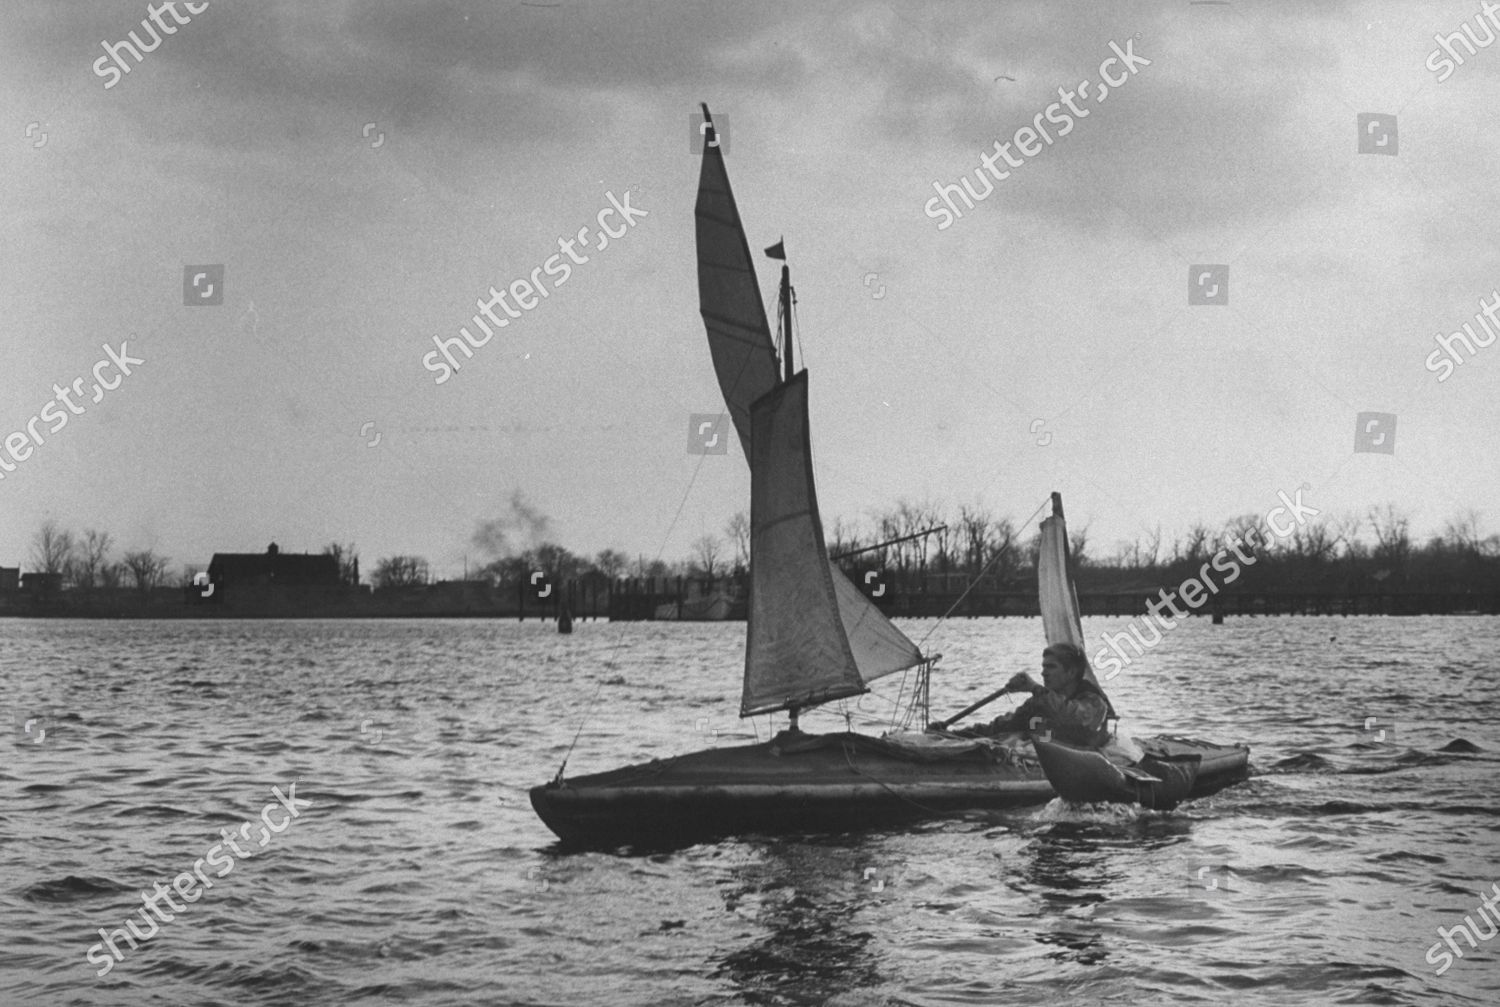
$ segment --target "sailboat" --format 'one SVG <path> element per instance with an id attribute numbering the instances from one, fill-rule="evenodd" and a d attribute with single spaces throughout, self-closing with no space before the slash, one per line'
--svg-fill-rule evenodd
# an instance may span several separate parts
<path id="1" fill-rule="evenodd" d="M 1248 777 L 1248 747 L 1228 746 L 1178 737 L 1156 737 L 1135 742 L 1121 737 L 1117 727 L 1109 743 L 1098 749 L 1067 744 L 1045 732 L 1032 733 L 1031 742 L 1047 778 L 1061 798 L 1076 803 L 1135 803 L 1150 809 L 1167 810 L 1184 801 L 1209 795 Z M 1051 495 L 1052 515 L 1041 522 L 1037 567 L 1039 604 L 1048 646 L 1067 642 L 1086 653 L 1061 497 L 1056 491 Z M 1096 688 L 1099 684 L 1090 666 L 1084 675 Z M 1118 722 L 1113 708 L 1108 715 Z"/>
<path id="2" fill-rule="evenodd" d="M 750 585 L 741 717 L 785 711 L 790 726 L 766 742 L 704 750 L 594 774 L 554 779 L 529 791 L 534 811 L 565 843 L 590 846 L 673 845 L 729 834 L 839 831 L 975 810 L 1044 804 L 1057 794 L 1026 739 L 963 739 L 935 731 L 896 732 L 879 738 L 851 731 L 808 735 L 797 726 L 802 710 L 865 693 L 882 676 L 916 669 L 915 705 L 926 723 L 931 669 L 938 658 L 925 656 L 829 559 L 818 510 L 810 449 L 808 372 L 793 368 L 791 331 L 793 296 L 783 242 L 766 251 L 782 264 L 778 317 L 782 350 L 778 361 L 748 244 L 707 106 L 703 106 L 705 141 L 695 213 L 700 307 L 720 388 L 751 469 Z M 1205 786 L 1216 777 L 1212 772 L 1197 777 Z"/>

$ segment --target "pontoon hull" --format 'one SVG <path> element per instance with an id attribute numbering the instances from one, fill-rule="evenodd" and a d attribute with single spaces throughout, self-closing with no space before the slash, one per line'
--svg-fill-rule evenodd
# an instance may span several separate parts
<path id="1" fill-rule="evenodd" d="M 1055 794 L 1034 758 L 1009 758 L 978 745 L 957 744 L 949 753 L 914 752 L 869 736 L 848 733 L 778 738 L 768 743 L 711 749 L 535 787 L 529 792 L 533 807 L 549 828 L 567 843 L 586 845 L 675 845 L 728 835 L 838 831 L 899 823 L 963 810 L 1014 807 L 1043 803 Z"/>
<path id="2" fill-rule="evenodd" d="M 1157 783 L 1144 778 L 1139 769 L 1147 767 L 1132 767 L 1097 750 L 1036 738 L 1032 742 L 1050 784 L 1063 799 L 1083 803 L 1138 803 L 1145 807 L 1169 809 L 1186 800 L 1201 798 L 1247 778 L 1249 748 L 1242 746 L 1222 746 L 1188 739 L 1160 738 L 1141 741 L 1148 753 L 1162 759 L 1169 771 L 1158 775 Z"/>
<path id="3" fill-rule="evenodd" d="M 888 826 L 971 811 L 1042 805 L 1058 795 L 1037 760 L 962 741 L 924 750 L 861 735 L 845 734 L 782 736 L 768 743 L 712 749 L 539 786 L 529 791 L 532 805 L 545 824 L 568 845 L 610 848 L 623 845 L 670 847 L 728 835 L 828 832 Z M 1235 770 L 1228 760 L 1221 767 L 1206 768 L 1197 785 L 1206 793 L 1235 781 L 1229 778 L 1209 788 L 1221 772 Z"/>

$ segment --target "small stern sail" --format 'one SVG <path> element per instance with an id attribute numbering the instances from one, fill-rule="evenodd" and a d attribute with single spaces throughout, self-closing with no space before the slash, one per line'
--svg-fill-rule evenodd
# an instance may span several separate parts
<path id="1" fill-rule="evenodd" d="M 1066 527 L 1060 494 L 1052 493 L 1053 515 L 1041 522 L 1038 576 L 1039 602 L 1047 646 L 1069 642 L 1087 655 L 1076 591 L 1071 575 Z M 1099 684 L 1090 663 L 1085 677 L 1098 688 Z"/>

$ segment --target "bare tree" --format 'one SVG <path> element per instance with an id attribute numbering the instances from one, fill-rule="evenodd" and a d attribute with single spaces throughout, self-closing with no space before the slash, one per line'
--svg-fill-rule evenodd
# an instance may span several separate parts
<path id="1" fill-rule="evenodd" d="M 1368 515 L 1377 543 L 1373 551 L 1373 557 L 1379 562 L 1401 565 L 1408 559 L 1411 551 L 1411 543 L 1409 535 L 1409 517 L 1396 509 L 1394 504 L 1388 503 L 1380 508 L 1371 508 Z"/>
<path id="2" fill-rule="evenodd" d="M 969 573 L 976 576 L 980 573 L 986 562 L 986 557 L 989 547 L 993 518 L 988 510 L 978 505 L 973 506 L 963 505 L 960 509 L 958 522 L 959 543 L 964 555 L 964 565 Z"/>
<path id="3" fill-rule="evenodd" d="M 1155 569 L 1160 560 L 1161 550 L 1162 529 L 1160 523 L 1150 531 L 1145 540 L 1145 548 L 1140 552 L 1140 556 L 1144 561 L 1147 568 Z"/>
<path id="4" fill-rule="evenodd" d="M 1002 582 L 1008 578 L 1018 559 L 1018 531 L 1010 518 L 1002 518 L 992 525 L 985 544 L 985 552 L 982 558 L 984 567 L 991 567 L 997 582 Z"/>
<path id="5" fill-rule="evenodd" d="M 887 542 L 900 537 L 901 520 L 899 510 L 890 510 L 876 515 L 876 541 Z M 901 543 L 879 549 L 875 553 L 881 566 L 899 566 L 904 568 L 905 553 Z"/>
<path id="6" fill-rule="evenodd" d="M 1191 565 L 1196 565 L 1208 557 L 1207 547 L 1210 536 L 1208 528 L 1202 522 L 1195 522 L 1188 530 L 1183 538 L 1174 541 L 1170 563 L 1175 564 L 1185 562 Z"/>
<path id="7" fill-rule="evenodd" d="M 621 576 L 627 568 L 629 562 L 627 557 L 621 552 L 611 549 L 603 549 L 593 559 L 593 568 L 606 578 L 613 580 Z"/>
<path id="8" fill-rule="evenodd" d="M 1480 516 L 1478 511 L 1472 508 L 1455 515 L 1445 522 L 1442 537 L 1444 544 L 1458 553 L 1473 556 L 1484 555 L 1485 542 L 1480 532 Z"/>
<path id="9" fill-rule="evenodd" d="M 1336 542 L 1344 559 L 1360 558 L 1367 552 L 1358 537 L 1362 520 L 1358 514 L 1351 512 L 1345 512 L 1330 518 Z"/>
<path id="10" fill-rule="evenodd" d="M 1080 568 L 1090 563 L 1086 550 L 1088 541 L 1088 532 L 1090 526 L 1086 524 L 1081 528 L 1073 530 L 1070 535 L 1070 553 L 1073 564 Z"/>
<path id="11" fill-rule="evenodd" d="M 108 590 L 114 590 L 120 587 L 127 572 L 123 563 L 117 562 L 110 562 L 102 566 L 99 573 L 101 586 Z"/>
<path id="12" fill-rule="evenodd" d="M 703 535 L 693 543 L 693 558 L 697 565 L 708 578 L 712 579 L 715 575 L 720 556 L 721 542 L 715 535 Z"/>
<path id="13" fill-rule="evenodd" d="M 323 554 L 332 556 L 338 566 L 340 585 L 354 587 L 359 585 L 359 570 L 357 549 L 354 543 L 343 544 L 335 542 L 324 546 Z"/>
<path id="14" fill-rule="evenodd" d="M 371 579 L 376 589 L 407 587 L 422 584 L 427 581 L 429 570 L 427 561 L 421 557 L 397 555 L 385 558 L 379 561 Z"/>
<path id="15" fill-rule="evenodd" d="M 749 564 L 751 526 L 748 514 L 742 510 L 733 515 L 725 527 L 725 533 L 734 549 L 734 557 L 735 567 L 743 569 Z M 844 551 L 840 546 L 840 521 L 836 521 L 834 527 L 834 546 L 833 553 Z"/>
<path id="16" fill-rule="evenodd" d="M 1147 530 L 1144 538 L 1139 533 L 1129 542 L 1120 542 L 1115 561 L 1118 567 L 1138 570 L 1155 568 L 1159 558 L 1162 533 L 1159 523 L 1154 530 Z"/>
<path id="17" fill-rule="evenodd" d="M 1263 545 L 1260 530 L 1261 519 L 1253 514 L 1243 514 L 1226 522 L 1219 538 L 1219 548 L 1235 549 L 1237 554 L 1242 554 L 1249 557 L 1252 561 L 1257 560 Z"/>
<path id="18" fill-rule="evenodd" d="M 101 572 L 108 562 L 108 554 L 113 544 L 109 533 L 90 529 L 85 534 L 84 539 L 74 547 L 73 578 L 75 586 L 86 589 L 91 589 L 97 586 Z"/>
<path id="19" fill-rule="evenodd" d="M 941 523 L 939 508 L 929 500 L 913 503 L 902 500 L 898 508 L 898 519 L 902 536 L 919 536 L 903 544 L 908 547 L 913 565 L 926 568 L 931 550 L 931 536 L 918 534 Z"/>
<path id="20" fill-rule="evenodd" d="M 69 574 L 74 546 L 71 532 L 59 529 L 55 520 L 47 519 L 33 538 L 31 560 L 33 567 L 37 572 L 45 574 Z"/>
<path id="21" fill-rule="evenodd" d="M 127 552 L 123 561 L 136 589 L 145 595 L 162 583 L 168 563 L 168 559 L 157 555 L 150 549 Z"/>
<path id="22" fill-rule="evenodd" d="M 1304 557 L 1317 565 L 1332 560 L 1336 554 L 1337 538 L 1330 523 L 1319 517 L 1297 528 L 1292 536 L 1293 552 Z"/>
<path id="23" fill-rule="evenodd" d="M 953 546 L 957 539 L 957 535 L 951 523 L 946 520 L 940 510 L 934 509 L 930 515 L 937 530 L 933 533 L 936 540 L 936 554 L 934 558 L 941 572 L 946 573 L 953 566 Z"/>
<path id="24" fill-rule="evenodd" d="M 535 548 L 523 553 L 523 559 L 527 560 L 529 571 L 541 570 L 547 573 L 555 583 L 561 584 L 568 580 L 577 578 L 584 568 L 585 560 L 577 556 L 562 546 L 549 542 L 543 542 Z"/>

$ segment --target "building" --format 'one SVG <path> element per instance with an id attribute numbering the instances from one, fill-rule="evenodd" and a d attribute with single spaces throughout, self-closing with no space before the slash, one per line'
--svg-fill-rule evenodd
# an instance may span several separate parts
<path id="1" fill-rule="evenodd" d="M 209 565 L 208 576 L 211 583 L 229 589 L 248 586 L 302 587 L 340 587 L 339 565 L 333 556 L 325 554 L 284 554 L 273 541 L 264 554 L 215 553 Z"/>
<path id="2" fill-rule="evenodd" d="M 15 592 L 19 591 L 20 577 L 20 568 L 12 568 L 0 567 L 0 593 Z"/>
<path id="3" fill-rule="evenodd" d="M 61 592 L 63 577 L 61 572 L 50 573 L 40 572 L 27 572 L 20 577 L 20 589 L 30 593 L 35 596 L 52 596 Z"/>

